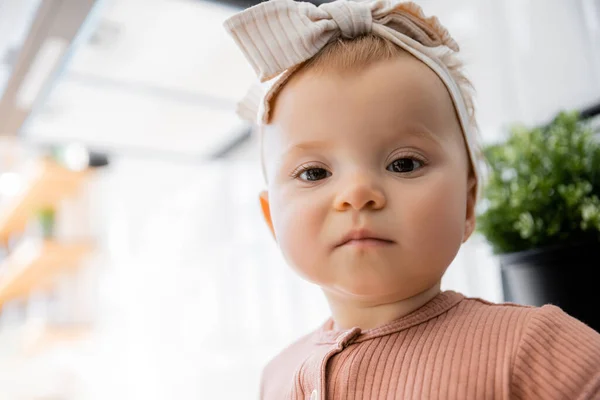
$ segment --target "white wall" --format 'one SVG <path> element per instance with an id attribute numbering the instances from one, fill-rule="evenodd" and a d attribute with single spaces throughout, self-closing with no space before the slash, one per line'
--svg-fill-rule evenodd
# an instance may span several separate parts
<path id="1" fill-rule="evenodd" d="M 96 369 L 105 384 L 94 393 L 94 398 L 136 398 L 153 399 L 176 398 L 248 398 L 257 391 L 260 369 L 267 359 L 293 338 L 313 328 L 325 320 L 327 313 L 324 300 L 317 289 L 296 278 L 286 267 L 259 214 L 257 191 L 262 179 L 257 165 L 243 162 L 198 166 L 177 165 L 135 160 L 118 160 L 97 188 L 103 201 L 101 217 L 105 226 L 105 246 L 109 261 L 103 280 L 98 358 L 108 367 Z"/>
<path id="2" fill-rule="evenodd" d="M 462 55 L 477 92 L 478 119 L 481 126 L 484 140 L 494 140 L 501 137 L 508 124 L 515 122 L 538 124 L 546 122 L 562 109 L 584 107 L 600 102 L 600 0 L 464 0 L 445 2 L 434 0 L 419 1 L 426 13 L 440 15 L 440 20 L 455 37 L 461 46 Z"/>

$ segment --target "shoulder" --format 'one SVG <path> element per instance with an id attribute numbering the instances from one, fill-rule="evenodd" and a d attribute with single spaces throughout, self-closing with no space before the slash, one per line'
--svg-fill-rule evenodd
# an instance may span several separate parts
<path id="1" fill-rule="evenodd" d="M 497 336 L 504 332 L 502 340 L 505 352 L 511 358 L 510 389 L 513 396 L 520 398 L 569 399 L 600 399 L 600 334 L 554 305 L 547 305 L 540 307 L 526 306 L 509 303 L 493 303 L 480 299 L 467 297 L 456 306 L 455 314 L 466 323 L 477 321 L 496 328 L 486 330 L 489 334 Z"/>
<path id="2" fill-rule="evenodd" d="M 315 347 L 315 336 L 318 331 L 315 331 L 303 336 L 285 348 L 269 361 L 263 370 L 261 378 L 261 399 L 278 399 L 288 397 L 289 385 L 294 382 L 294 376 L 308 355 L 312 352 Z"/>
<path id="3" fill-rule="evenodd" d="M 510 326 L 512 333 L 518 338 L 520 338 L 524 329 L 532 315 L 536 313 L 539 308 L 533 306 L 529 306 L 512 303 L 494 303 L 480 298 L 470 297 L 465 297 L 457 306 L 456 314 L 468 319 L 484 320 L 484 323 L 493 324 L 493 321 L 497 321 L 503 326 Z"/>
<path id="4" fill-rule="evenodd" d="M 496 355 L 501 355 L 506 358 L 508 363 L 512 363 L 518 350 L 518 345 L 524 334 L 531 317 L 537 312 L 538 308 L 514 303 L 495 303 L 478 298 L 465 297 L 449 311 L 447 316 L 440 322 L 447 327 L 451 327 L 451 332 L 458 332 L 457 335 L 467 336 L 471 340 L 479 340 L 483 343 L 489 343 L 500 346 Z M 489 351 L 496 351 L 490 347 Z"/>
<path id="5" fill-rule="evenodd" d="M 547 305 L 539 308 L 533 308 L 526 319 L 523 332 L 518 347 L 513 369 L 511 387 L 514 394 L 524 398 L 539 397 L 546 398 L 593 399 L 600 395 L 600 334 L 578 320 L 570 316 L 556 306 Z"/>

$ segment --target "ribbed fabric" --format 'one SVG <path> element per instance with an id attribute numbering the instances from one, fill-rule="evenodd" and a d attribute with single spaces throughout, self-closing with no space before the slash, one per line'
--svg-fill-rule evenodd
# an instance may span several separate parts
<path id="1" fill-rule="evenodd" d="M 269 80 L 291 67 L 309 59 L 317 53 L 334 37 L 340 35 L 347 38 L 352 38 L 373 32 L 373 23 L 386 27 L 392 32 L 409 38 L 425 47 L 447 46 L 448 50 L 459 51 L 458 45 L 436 17 L 427 18 L 420 6 L 414 3 L 395 0 L 353 1 L 341 1 L 329 2 L 317 7 L 310 3 L 285 0 L 271 0 L 239 12 L 225 21 L 224 26 L 254 69 L 261 81 Z"/>
<path id="2" fill-rule="evenodd" d="M 467 298 L 456 292 L 448 291 L 441 293 L 424 306 L 409 315 L 382 327 L 362 332 L 357 328 L 341 331 L 331 331 L 332 321 L 328 321 L 322 328 L 304 337 L 281 353 L 265 367 L 261 389 L 261 400 L 301 399 L 339 400 L 374 399 L 600 399 L 600 334 L 565 313 L 557 307 L 549 305 L 538 308 L 507 304 L 493 304 L 480 299 Z"/>

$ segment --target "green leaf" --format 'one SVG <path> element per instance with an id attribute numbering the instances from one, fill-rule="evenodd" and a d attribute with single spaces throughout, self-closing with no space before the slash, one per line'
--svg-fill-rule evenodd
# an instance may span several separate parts
<path id="1" fill-rule="evenodd" d="M 478 231 L 484 235 L 496 253 L 506 253 L 562 243 L 567 243 L 600 238 L 600 142 L 590 127 L 580 120 L 577 112 L 561 112 L 546 127 L 528 128 L 519 124 L 510 128 L 508 138 L 502 143 L 484 146 L 483 153 L 488 165 L 488 175 L 482 198 L 487 207 L 478 210 Z"/>

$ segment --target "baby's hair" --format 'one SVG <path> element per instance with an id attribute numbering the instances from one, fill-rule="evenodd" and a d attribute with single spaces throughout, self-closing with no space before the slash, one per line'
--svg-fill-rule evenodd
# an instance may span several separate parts
<path id="1" fill-rule="evenodd" d="M 388 40 L 372 34 L 369 34 L 349 39 L 340 37 L 326 45 L 320 52 L 296 68 L 291 76 L 308 72 L 348 72 L 363 69 L 377 62 L 393 59 L 402 55 L 408 54 L 408 52 Z M 448 50 L 439 57 L 440 61 L 444 64 L 457 84 L 464 99 L 472 129 L 478 134 L 474 102 L 474 88 L 470 81 L 463 72 L 463 63 L 452 51 Z M 285 88 L 285 83 L 272 94 L 270 101 L 273 109 L 277 100 L 278 92 Z M 263 171 L 266 180 L 266 174 L 264 162 L 264 147 L 261 140 L 260 148 Z"/>

